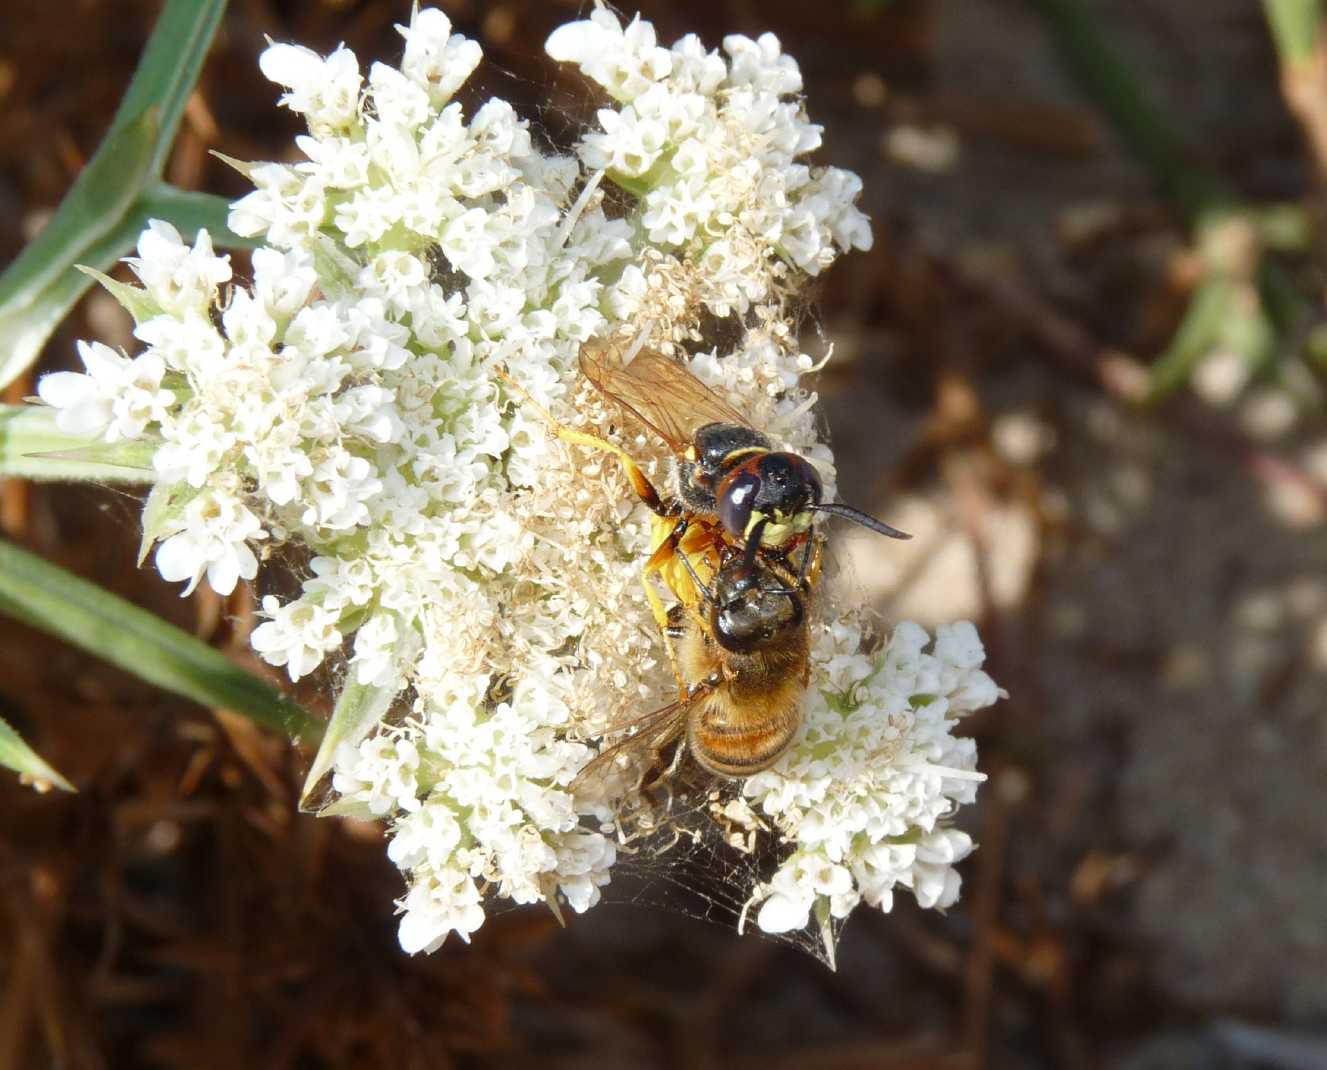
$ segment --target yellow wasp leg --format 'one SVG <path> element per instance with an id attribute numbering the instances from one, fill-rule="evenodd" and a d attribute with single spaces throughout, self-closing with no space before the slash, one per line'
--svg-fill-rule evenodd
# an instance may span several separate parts
<path id="1" fill-rule="evenodd" d="M 707 636 L 710 630 L 707 594 L 703 587 L 712 580 L 718 567 L 714 532 L 704 525 L 686 524 L 683 518 L 670 521 L 660 518 L 655 525 L 654 549 L 644 569 L 643 578 L 649 592 L 652 588 L 648 577 L 657 574 L 677 600 L 677 605 L 690 619 L 693 626 Z M 689 679 L 680 670 L 666 621 L 661 628 L 678 683 L 680 699 L 691 697 L 700 681 Z M 702 586 L 697 588 L 697 578 Z"/>
<path id="2" fill-rule="evenodd" d="M 669 632 L 668 615 L 651 580 L 656 574 L 674 595 L 682 608 L 703 631 L 709 628 L 707 618 L 701 607 L 703 599 L 681 560 L 682 556 L 694 557 L 693 565 L 698 575 L 706 579 L 713 576 L 714 567 L 710 557 L 712 541 L 704 531 L 684 524 L 683 518 L 658 517 L 655 522 L 652 541 L 653 550 L 642 572 L 642 580 L 670 660 L 682 700 L 690 696 L 695 681 L 687 681 L 681 670 Z M 691 541 L 700 544 L 691 550 L 684 545 L 689 535 L 693 535 Z"/>
<path id="3" fill-rule="evenodd" d="M 673 580 L 673 560 L 681 534 L 677 530 L 681 522 L 680 517 L 670 515 L 653 485 L 625 450 L 599 437 L 573 429 L 560 422 L 504 371 L 498 370 L 497 375 L 520 395 L 542 418 L 562 441 L 609 453 L 616 457 L 638 497 L 656 513 L 652 535 L 653 551 L 642 572 L 642 584 L 667 654 L 681 697 L 687 697 L 688 689 L 668 633 L 668 613 L 650 577 L 657 573 L 681 601 L 685 601 Z"/>
<path id="4" fill-rule="evenodd" d="M 526 403 L 538 413 L 560 439 L 569 443 L 583 446 L 612 454 L 618 459 L 634 491 L 643 502 L 659 515 L 664 516 L 669 515 L 656 489 L 636 463 L 624 449 L 597 436 L 571 428 L 559 421 L 504 371 L 499 369 L 497 375 L 524 398 Z"/>
<path id="5" fill-rule="evenodd" d="M 666 537 L 651 556 L 642 571 L 642 584 L 666 651 L 678 687 L 679 697 L 685 698 L 688 690 L 669 632 L 668 613 L 651 579 L 652 575 L 663 572 L 663 565 L 671 556 L 676 539 L 674 533 L 678 522 L 674 520 Z M 658 518 L 656 525 L 669 524 L 662 518 Z"/>

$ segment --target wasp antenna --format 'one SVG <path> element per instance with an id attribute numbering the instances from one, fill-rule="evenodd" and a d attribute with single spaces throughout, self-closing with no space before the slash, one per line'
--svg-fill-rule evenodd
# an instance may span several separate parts
<path id="1" fill-rule="evenodd" d="M 743 572 L 745 576 L 751 576 L 754 572 L 756 557 L 761 545 L 764 531 L 768 523 L 767 519 L 762 519 L 752 528 L 746 544 L 743 561 Z"/>
<path id="2" fill-rule="evenodd" d="M 810 507 L 816 511 L 828 513 L 832 515 L 844 517 L 880 534 L 897 539 L 911 539 L 911 535 L 894 528 L 875 518 L 849 506 L 838 503 L 829 503 Z"/>

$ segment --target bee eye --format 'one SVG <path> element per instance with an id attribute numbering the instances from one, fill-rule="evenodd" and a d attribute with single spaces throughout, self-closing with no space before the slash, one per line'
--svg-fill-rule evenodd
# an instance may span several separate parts
<path id="1" fill-rule="evenodd" d="M 754 505 L 762 483 L 760 476 L 748 470 L 738 469 L 725 480 L 718 498 L 718 513 L 721 524 L 728 533 L 738 539 L 743 538 L 750 521 Z"/>

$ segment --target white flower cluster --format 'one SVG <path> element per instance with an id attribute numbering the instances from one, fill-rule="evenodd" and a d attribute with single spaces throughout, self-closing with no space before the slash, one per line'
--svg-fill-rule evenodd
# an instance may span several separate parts
<path id="1" fill-rule="evenodd" d="M 940 824 L 958 805 L 974 801 L 977 782 L 975 743 L 950 734 L 958 718 L 996 702 L 1001 692 L 980 666 L 985 655 L 975 629 L 969 622 L 939 627 L 931 653 L 924 652 L 931 639 L 917 624 L 899 624 L 883 654 L 875 661 L 860 654 L 861 629 L 844 619 L 820 630 L 814 654 L 821 684 L 808 696 L 804 734 L 787 759 L 743 782 L 743 797 L 772 821 L 784 840 L 797 846 L 767 883 L 754 891 L 753 901 L 763 901 L 756 920 L 762 930 L 773 933 L 805 928 L 813 914 L 843 919 L 861 902 L 889 911 L 895 886 L 909 888 L 923 907 L 947 907 L 958 898 L 959 876 L 952 866 L 973 850 L 967 833 Z"/>
<path id="2" fill-rule="evenodd" d="M 771 33 L 754 40 L 733 34 L 722 43 L 727 59 L 705 48 L 697 36 L 688 34 L 668 50 L 657 46 L 653 26 L 636 18 L 625 30 L 610 11 L 598 7 L 589 19 L 564 26 L 552 33 L 546 48 L 554 59 L 575 63 L 620 105 L 598 111 L 602 132 L 586 135 L 579 146 L 580 157 L 591 170 L 605 170 L 616 183 L 640 196 L 639 224 L 651 245 L 691 257 L 703 274 L 704 300 L 717 314 L 740 313 L 768 297 L 786 262 L 801 271 L 815 276 L 843 250 L 871 248 L 869 220 L 853 205 L 862 185 L 857 175 L 837 168 L 814 168 L 796 159 L 820 147 L 822 128 L 808 121 L 801 98 L 802 79 L 797 65 Z"/>
<path id="3" fill-rule="evenodd" d="M 832 455 L 817 441 L 802 376 L 813 363 L 792 344 L 785 300 L 842 250 L 871 243 L 854 175 L 799 162 L 821 135 L 802 110 L 798 69 L 773 37 L 726 39 L 722 55 L 689 37 L 665 50 L 640 20 L 625 28 L 602 7 L 550 37 L 550 54 L 577 64 L 618 102 L 567 156 L 540 150 L 506 101 L 489 100 L 468 119 L 454 97 L 482 56 L 436 9 L 414 12 L 399 69 L 375 63 L 366 74 L 345 48 L 326 58 L 290 44 L 269 46 L 260 67 L 308 123 L 300 163 L 243 165 L 256 190 L 232 206 L 231 229 L 260 239 L 250 283 L 232 286 L 229 258 L 215 256 L 205 232 L 189 247 L 169 224 L 152 222 L 130 263 L 142 287 L 103 281 L 134 316 L 143 351 L 131 359 L 96 343 L 79 346 L 87 372 L 47 375 L 38 390 L 66 430 L 153 444 L 156 483 L 143 514 L 162 576 L 226 593 L 254 576 L 265 545 L 306 548 L 310 569 L 293 601 L 265 597 L 253 647 L 296 681 L 332 658 L 349 657 L 347 688 L 379 694 L 394 711 L 366 736 L 341 744 L 332 776 L 339 809 L 389 821 L 391 857 L 407 876 L 400 940 L 408 950 L 430 950 L 481 925 L 486 893 L 586 910 L 598 900 L 616 856 L 612 828 L 586 822 L 570 789 L 604 726 L 664 702 L 672 680 L 639 578 L 652 527 L 611 458 L 563 445 L 497 374 L 503 370 L 560 418 L 604 432 L 621 418 L 577 379 L 576 352 L 588 338 L 649 332 L 661 344 L 698 338 L 703 314 L 742 315 L 747 334 L 735 353 L 692 355 L 692 371 L 821 468 L 832 494 Z M 789 861 L 766 889 L 757 921 L 770 932 L 796 924 L 825 895 L 839 914 L 859 897 L 887 909 L 892 885 L 910 885 L 925 903 L 951 900 L 965 840 L 936 823 L 970 793 L 971 746 L 948 736 L 954 714 L 994 699 L 971 628 L 942 635 L 928 656 L 915 629 L 900 632 L 885 663 L 872 667 L 856 654 L 860 631 L 845 623 L 822 626 L 803 742 L 773 770 L 744 784 L 745 796 L 774 820 Z M 663 479 L 662 444 L 612 431 L 650 472 Z M 605 179 L 627 198 L 606 211 Z"/>

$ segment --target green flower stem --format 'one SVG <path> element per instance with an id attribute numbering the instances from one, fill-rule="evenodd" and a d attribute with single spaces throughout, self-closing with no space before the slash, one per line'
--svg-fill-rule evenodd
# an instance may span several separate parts
<path id="1" fill-rule="evenodd" d="M 244 715 L 259 724 L 313 743 L 321 736 L 321 727 L 303 708 L 277 694 L 262 681 L 241 669 L 218 651 L 158 617 L 6 541 L 0 540 L 0 610 L 34 627 L 54 635 L 171 692 L 185 696 L 209 708 L 223 708 Z"/>

